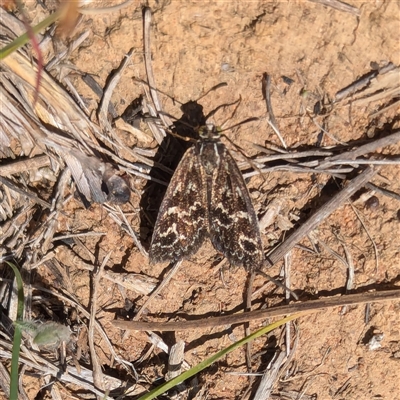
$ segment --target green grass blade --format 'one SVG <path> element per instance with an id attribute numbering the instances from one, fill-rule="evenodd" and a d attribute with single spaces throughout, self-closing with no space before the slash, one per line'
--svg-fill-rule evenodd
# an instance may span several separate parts
<path id="1" fill-rule="evenodd" d="M 137 400 L 151 400 L 177 385 L 190 378 L 209 366 L 222 357 L 249 342 L 267 333 L 288 322 L 301 316 L 301 314 L 296 314 L 282 319 L 272 324 L 262 328 L 248 336 L 220 351 L 211 357 L 205 360 L 194 367 L 171 380 L 156 388 L 142 396 Z"/>
<path id="2" fill-rule="evenodd" d="M 15 326 L 13 343 L 11 365 L 10 388 L 10 400 L 18 400 L 18 385 L 19 359 L 20 348 L 21 346 L 22 334 L 21 329 L 17 326 Z M 17 311 L 17 320 L 23 320 L 24 304 L 24 298 L 23 285 L 22 278 L 18 269 L 13 263 L 7 262 L 7 263 L 13 270 L 15 275 L 17 286 L 17 294 L 18 298 Z"/>
<path id="3" fill-rule="evenodd" d="M 0 50 L 0 60 L 4 59 L 7 56 L 18 49 L 23 46 L 29 41 L 29 37 L 27 33 L 25 33 L 17 38 L 12 42 Z M 63 9 L 58 9 L 57 11 L 50 15 L 34 27 L 32 29 L 33 33 L 36 34 L 40 32 L 44 29 L 48 27 L 58 19 L 59 19 L 64 11 Z"/>

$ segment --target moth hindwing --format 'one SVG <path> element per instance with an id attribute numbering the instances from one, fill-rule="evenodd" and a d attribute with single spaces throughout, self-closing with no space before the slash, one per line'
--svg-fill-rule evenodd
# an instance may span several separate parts
<path id="1" fill-rule="evenodd" d="M 206 237 L 209 237 L 214 247 L 226 257 L 232 265 L 243 266 L 248 269 L 256 269 L 262 266 L 264 258 L 258 222 L 244 179 L 234 159 L 220 139 L 220 131 L 210 123 L 199 129 L 199 140 L 187 150 L 175 171 L 161 205 L 155 226 L 149 251 L 150 263 L 155 263 L 176 261 L 190 257 L 199 249 Z"/>

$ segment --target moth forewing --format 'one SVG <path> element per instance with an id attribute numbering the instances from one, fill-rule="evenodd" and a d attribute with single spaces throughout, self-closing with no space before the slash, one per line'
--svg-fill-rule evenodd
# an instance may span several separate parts
<path id="1" fill-rule="evenodd" d="M 220 139 L 220 131 L 210 123 L 199 129 L 199 140 L 185 154 L 178 166 L 172 178 L 160 208 L 155 227 L 149 252 L 150 262 L 155 263 L 165 261 L 177 261 L 189 257 L 197 251 L 206 236 L 209 236 L 214 247 L 225 255 L 232 265 L 241 265 L 249 269 L 259 268 L 263 264 L 264 258 L 258 222 L 244 179 L 235 161 Z"/>
<path id="2" fill-rule="evenodd" d="M 264 259 L 262 244 L 258 221 L 252 203 L 248 190 L 243 177 L 236 163 L 226 147 L 221 143 L 219 143 L 220 164 L 211 189 L 211 201 L 209 205 L 209 209 L 210 233 L 212 242 L 215 248 L 223 253 L 232 265 L 243 266 L 248 269 L 256 269 L 262 266 Z"/>
<path id="3" fill-rule="evenodd" d="M 207 235 L 208 229 L 207 225 L 208 223 L 205 195 L 205 190 L 203 186 L 203 178 L 201 174 L 202 171 L 198 169 L 198 162 L 195 153 L 195 147 L 193 146 L 187 150 L 177 167 L 168 187 L 160 207 L 153 234 L 149 252 L 150 263 L 170 262 L 188 258 L 198 250 Z"/>

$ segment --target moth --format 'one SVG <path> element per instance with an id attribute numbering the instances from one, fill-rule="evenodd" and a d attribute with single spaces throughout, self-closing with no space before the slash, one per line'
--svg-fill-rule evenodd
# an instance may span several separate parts
<path id="1" fill-rule="evenodd" d="M 213 124 L 207 124 L 199 129 L 199 140 L 187 150 L 175 171 L 162 202 L 156 222 L 149 251 L 150 263 L 173 262 L 188 258 L 196 253 L 207 237 L 210 239 L 215 249 L 220 252 L 235 266 L 243 266 L 247 269 L 258 269 L 263 265 L 264 256 L 258 221 L 243 177 L 236 163 L 226 147 L 221 141 L 220 131 Z"/>

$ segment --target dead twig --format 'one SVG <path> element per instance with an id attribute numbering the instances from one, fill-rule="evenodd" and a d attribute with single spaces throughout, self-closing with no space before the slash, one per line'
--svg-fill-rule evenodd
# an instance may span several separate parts
<path id="1" fill-rule="evenodd" d="M 39 204 L 46 209 L 50 209 L 51 208 L 51 204 L 41 199 L 35 194 L 28 189 L 26 188 L 22 189 L 20 188 L 14 183 L 8 179 L 0 176 L 0 183 L 8 187 L 12 190 L 20 194 L 29 198 L 36 203 Z"/>
<path id="2" fill-rule="evenodd" d="M 150 303 L 161 291 L 168 283 L 175 274 L 180 266 L 182 262 L 183 261 L 179 261 L 174 264 L 172 268 L 166 275 L 163 280 L 159 285 L 151 294 L 147 299 L 135 316 L 133 321 L 137 321 L 146 309 Z"/>
<path id="3" fill-rule="evenodd" d="M 348 98 L 348 101 L 344 104 L 352 104 L 360 106 L 386 98 L 395 98 L 400 92 L 400 85 L 399 81 L 400 73 L 400 68 L 391 63 L 389 63 L 377 71 L 372 71 L 365 76 L 346 87 L 338 92 L 335 97 L 335 102 L 338 102 Z"/>
<path id="4" fill-rule="evenodd" d="M 252 297 L 253 285 L 255 276 L 255 272 L 251 271 L 248 277 L 246 291 L 245 309 L 244 310 L 245 312 L 249 312 L 251 311 L 252 303 Z M 251 365 L 252 367 L 251 360 L 252 360 L 251 353 L 251 342 L 246 343 L 246 363 L 248 371 L 249 372 L 251 372 Z M 249 323 L 248 322 L 244 324 L 245 335 L 248 336 L 251 334 Z M 249 386 L 250 385 L 253 378 L 250 378 Z"/>
<path id="5" fill-rule="evenodd" d="M 157 90 L 155 90 L 156 86 L 152 67 L 151 56 L 150 30 L 151 18 L 152 14 L 150 8 L 146 7 L 143 12 L 144 16 L 144 52 L 145 64 L 148 81 L 148 86 L 150 91 L 151 97 L 157 113 L 163 122 L 166 127 L 171 126 L 172 122 L 166 115 L 162 113 L 162 109 L 161 104 L 159 100 Z M 160 145 L 166 135 L 164 130 L 160 129 L 154 131 L 158 132 L 161 131 L 161 138 L 158 134 L 155 138 Z"/>
<path id="6" fill-rule="evenodd" d="M 107 112 L 109 108 L 111 97 L 124 71 L 128 65 L 131 59 L 134 49 L 132 47 L 126 55 L 124 59 L 121 63 L 119 67 L 112 76 L 104 90 L 102 98 L 100 104 L 98 112 L 98 117 L 100 125 L 103 129 L 103 131 L 109 132 L 113 131 L 107 117 Z"/>
<path id="7" fill-rule="evenodd" d="M 40 286 L 32 285 L 32 289 L 44 292 L 52 295 L 66 303 L 71 305 L 75 307 L 84 317 L 90 319 L 90 313 L 75 299 L 71 297 L 71 292 L 69 292 L 63 288 L 60 289 L 65 295 L 53 290 Z M 101 337 L 107 345 L 112 357 L 123 365 L 128 367 L 133 371 L 135 371 L 132 364 L 123 359 L 116 353 L 114 348 L 111 343 L 104 329 L 96 319 L 94 321 L 95 326 Z"/>
<path id="8" fill-rule="evenodd" d="M 24 160 L 22 160 L 3 165 L 0 165 L 0 176 L 6 177 L 23 172 L 29 171 L 30 170 L 42 168 L 50 165 L 50 158 L 46 155 L 38 156 Z"/>
<path id="9" fill-rule="evenodd" d="M 353 210 L 364 229 L 371 242 L 372 243 L 375 255 L 375 275 L 378 271 L 379 265 L 379 255 L 377 247 L 374 240 L 373 239 L 363 221 L 359 213 L 355 207 L 351 204 L 350 204 Z"/>
<path id="10" fill-rule="evenodd" d="M 344 205 L 355 192 L 361 188 L 374 176 L 376 172 L 373 168 L 369 167 L 357 177 L 350 181 L 348 185 L 343 189 L 329 201 L 325 204 L 313 215 L 283 243 L 279 246 L 270 254 L 269 254 L 267 263 L 272 266 L 281 259 L 303 238 L 314 229 L 333 212 L 343 205 Z"/>
<path id="11" fill-rule="evenodd" d="M 267 120 L 269 124 L 272 128 L 278 137 L 280 141 L 286 150 L 287 146 L 278 128 L 278 125 L 275 117 L 273 111 L 270 94 L 271 80 L 270 76 L 266 73 L 264 73 L 262 78 L 263 96 L 265 100 L 266 104 L 267 111 L 269 116 L 269 120 Z"/>
<path id="12" fill-rule="evenodd" d="M 174 378 L 180 374 L 182 369 L 182 365 L 184 361 L 184 356 L 185 342 L 181 340 L 172 346 L 169 353 L 168 364 L 168 370 L 165 376 L 165 380 L 168 381 Z M 177 385 L 173 391 L 180 393 L 186 389 L 186 385 L 183 383 Z"/>
<path id="13" fill-rule="evenodd" d="M 369 114 L 369 118 L 372 119 L 376 118 L 380 115 L 385 113 L 394 108 L 399 108 L 400 106 L 400 100 L 396 100 L 398 101 L 395 101 L 391 104 L 383 107 L 378 111 L 374 112 Z"/>
<path id="14" fill-rule="evenodd" d="M 291 253 L 291 252 L 287 252 L 289 253 L 285 254 L 284 261 L 284 282 L 285 286 L 289 289 L 291 280 L 290 279 Z M 287 357 L 290 353 L 291 349 L 291 333 L 290 331 L 291 323 L 289 322 L 285 324 L 286 348 L 286 353 Z M 291 291 L 289 290 L 285 290 L 285 297 L 286 303 L 289 303 L 290 299 Z"/>
<path id="15" fill-rule="evenodd" d="M 369 153 L 373 152 L 380 148 L 395 144 L 400 142 L 400 131 L 397 131 L 392 134 L 380 139 L 375 140 L 364 145 L 358 147 L 353 150 L 334 156 L 328 158 L 321 163 L 317 168 L 318 169 L 327 168 L 333 165 L 333 162 L 340 159 L 343 164 L 346 160 L 353 161 L 357 159 L 357 158 Z"/>
<path id="16" fill-rule="evenodd" d="M 269 399 L 274 386 L 278 378 L 282 366 L 285 362 L 286 356 L 285 352 L 281 351 L 274 361 L 271 368 L 266 371 L 263 375 L 260 382 L 257 390 L 254 396 L 254 400 L 258 400 Z"/>
<path id="17" fill-rule="evenodd" d="M 338 307 L 346 305 L 352 305 L 363 304 L 372 302 L 391 301 L 400 299 L 400 289 L 396 289 L 370 293 L 362 293 L 322 299 L 300 303 L 294 303 L 290 305 L 280 306 L 267 309 L 257 310 L 246 313 L 207 318 L 195 320 L 163 323 L 165 322 L 120 321 L 118 320 L 112 322 L 112 325 L 120 329 L 128 330 L 147 331 L 181 331 L 193 329 L 197 330 L 200 329 L 213 328 L 217 326 L 241 324 L 245 322 L 261 320 L 278 316 L 297 313 L 302 316 L 312 312 L 316 312 L 328 308 Z"/>
<path id="18" fill-rule="evenodd" d="M 398 201 L 400 201 L 400 194 L 398 194 L 396 193 L 380 187 L 372 183 L 369 183 L 365 186 L 368 188 L 372 190 L 380 193 L 385 196 L 392 198 Z"/>
<path id="19" fill-rule="evenodd" d="M 147 276 L 143 274 L 125 273 L 116 273 L 112 271 L 106 271 L 103 277 L 127 289 L 143 295 L 148 295 L 156 288 L 158 281 L 157 279 Z"/>
<path id="20" fill-rule="evenodd" d="M 95 342 L 94 341 L 95 337 L 94 333 L 95 329 L 95 323 L 97 311 L 97 306 L 99 287 L 99 283 L 103 273 L 105 265 L 106 265 L 113 251 L 110 251 L 106 256 L 103 261 L 94 277 L 92 286 L 93 286 L 91 301 L 91 308 L 89 324 L 88 330 L 89 346 L 93 370 L 93 381 L 95 386 L 103 390 L 105 389 L 104 379 L 101 366 L 98 358 L 96 352 Z"/>

